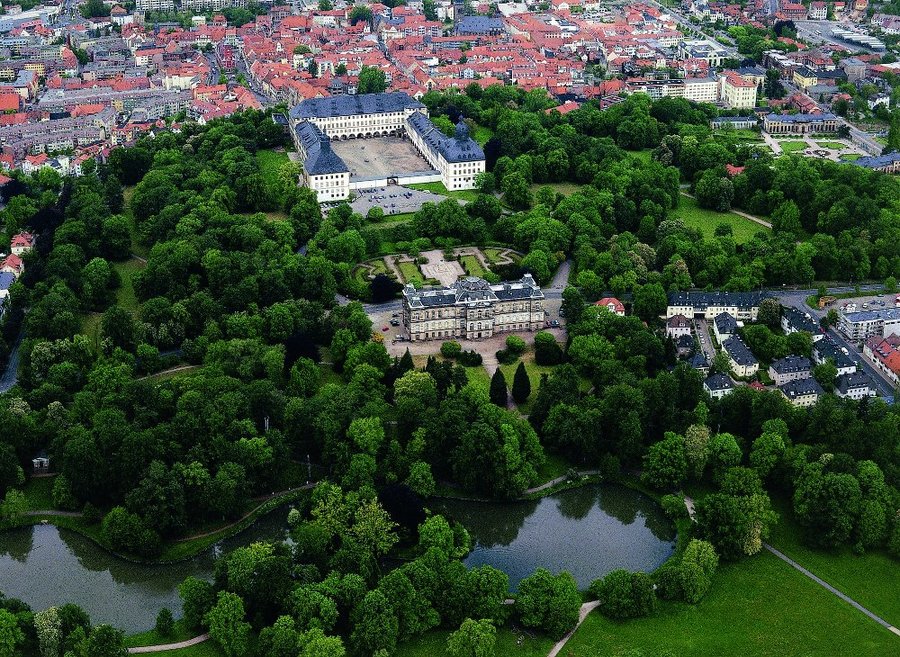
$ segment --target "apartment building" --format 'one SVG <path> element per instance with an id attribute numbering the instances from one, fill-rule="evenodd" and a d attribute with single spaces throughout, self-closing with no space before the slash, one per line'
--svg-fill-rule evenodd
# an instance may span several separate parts
<path id="1" fill-rule="evenodd" d="M 752 108 L 756 106 L 757 96 L 757 85 L 751 81 L 747 81 L 734 71 L 724 71 L 719 78 L 719 98 L 728 108 Z"/>

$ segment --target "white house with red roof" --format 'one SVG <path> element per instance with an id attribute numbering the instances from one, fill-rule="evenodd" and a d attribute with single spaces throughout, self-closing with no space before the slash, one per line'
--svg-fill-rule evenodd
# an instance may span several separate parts
<path id="1" fill-rule="evenodd" d="M 625 310 L 624 305 L 621 301 L 614 297 L 603 297 L 594 304 L 599 307 L 605 307 L 611 312 L 619 316 L 625 316 Z"/>
<path id="2" fill-rule="evenodd" d="M 14 254 L 9 254 L 0 264 L 0 272 L 4 272 L 12 274 L 17 277 L 25 270 L 24 263 L 18 255 Z"/>
<path id="3" fill-rule="evenodd" d="M 11 253 L 17 256 L 21 256 L 33 249 L 35 237 L 31 233 L 25 232 L 21 232 L 12 237 L 10 245 L 11 247 Z"/>

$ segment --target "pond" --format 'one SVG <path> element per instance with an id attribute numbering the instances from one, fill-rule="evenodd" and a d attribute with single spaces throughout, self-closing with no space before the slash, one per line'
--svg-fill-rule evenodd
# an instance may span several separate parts
<path id="1" fill-rule="evenodd" d="M 473 550 L 464 561 L 467 566 L 491 565 L 509 574 L 512 591 L 539 566 L 556 573 L 565 570 L 572 574 L 581 589 L 586 589 L 592 581 L 617 568 L 649 572 L 664 562 L 675 550 L 676 530 L 655 501 L 640 492 L 619 485 L 590 485 L 556 493 L 536 501 L 500 503 L 441 499 L 434 507 L 462 523 L 471 535 Z"/>
<path id="2" fill-rule="evenodd" d="M 5 596 L 21 599 L 37 610 L 70 602 L 78 604 L 89 613 L 94 623 L 108 623 L 131 634 L 152 628 L 159 609 L 168 606 L 178 618 L 182 608 L 176 587 L 187 577 L 192 576 L 212 580 L 214 558 L 217 551 L 227 550 L 259 540 L 280 540 L 286 537 L 286 508 L 280 508 L 265 516 L 251 527 L 232 538 L 226 539 L 192 559 L 165 565 L 136 564 L 113 556 L 90 540 L 74 532 L 49 525 L 38 525 L 0 533 L 0 590 Z"/>

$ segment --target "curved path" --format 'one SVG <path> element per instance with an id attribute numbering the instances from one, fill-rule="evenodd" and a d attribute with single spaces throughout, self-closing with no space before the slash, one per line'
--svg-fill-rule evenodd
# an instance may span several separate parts
<path id="1" fill-rule="evenodd" d="M 521 494 L 525 495 L 540 492 L 558 484 L 568 480 L 568 475 L 563 475 L 535 487 L 527 489 Z M 590 476 L 600 474 L 600 470 L 586 470 L 582 471 L 578 471 L 577 475 L 582 477 L 585 476 Z"/>
<path id="2" fill-rule="evenodd" d="M 196 637 L 183 641 L 174 643 L 135 647 L 128 648 L 128 654 L 138 654 L 155 653 L 181 649 L 189 647 L 204 642 L 210 638 L 207 632 Z"/>
<path id="3" fill-rule="evenodd" d="M 599 601 L 593 601 L 582 604 L 579 613 L 579 619 L 577 623 L 561 640 L 556 643 L 548 654 L 548 657 L 557 657 L 566 643 L 580 626 L 583 622 L 589 613 L 599 605 Z"/>
<path id="4" fill-rule="evenodd" d="M 47 516 L 70 517 L 82 517 L 84 513 L 76 511 L 46 510 L 30 510 L 24 514 L 28 516 Z"/>
<path id="5" fill-rule="evenodd" d="M 827 590 L 832 593 L 896 635 L 900 637 L 900 631 L 889 623 L 817 576 L 769 544 L 763 543 L 765 549 L 797 570 Z"/>

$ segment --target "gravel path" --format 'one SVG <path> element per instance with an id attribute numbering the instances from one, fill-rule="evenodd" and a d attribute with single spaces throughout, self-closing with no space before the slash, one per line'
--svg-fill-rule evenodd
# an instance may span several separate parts
<path id="1" fill-rule="evenodd" d="M 128 654 L 138 654 L 155 653 L 181 649 L 189 647 L 204 642 L 210 638 L 208 634 L 204 633 L 196 637 L 183 641 L 175 643 L 136 647 L 128 648 Z"/>
<path id="2" fill-rule="evenodd" d="M 591 601 L 583 604 L 580 609 L 578 622 L 574 628 L 564 636 L 561 640 L 556 643 L 548 654 L 548 657 L 557 657 L 566 643 L 582 623 L 590 612 L 596 608 L 599 604 L 599 601 Z"/>
<path id="3" fill-rule="evenodd" d="M 527 489 L 523 492 L 523 495 L 531 494 L 545 490 L 565 481 L 568 479 L 568 475 L 563 475 L 538 486 Z M 586 470 L 576 473 L 580 476 L 590 476 L 599 474 L 600 470 Z"/>

